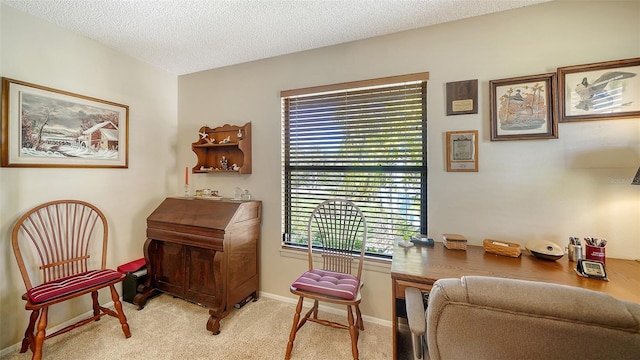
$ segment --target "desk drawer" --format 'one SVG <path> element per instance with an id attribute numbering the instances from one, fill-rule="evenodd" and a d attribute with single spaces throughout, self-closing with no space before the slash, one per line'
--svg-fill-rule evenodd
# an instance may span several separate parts
<path id="1" fill-rule="evenodd" d="M 408 287 L 414 287 L 424 292 L 427 292 L 431 290 L 433 283 L 426 283 L 414 282 L 402 280 L 396 280 L 395 282 L 396 298 L 404 299 L 405 295 L 405 289 Z"/>

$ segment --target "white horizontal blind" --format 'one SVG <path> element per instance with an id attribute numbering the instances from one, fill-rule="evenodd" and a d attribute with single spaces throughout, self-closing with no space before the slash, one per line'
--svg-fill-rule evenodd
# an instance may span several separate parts
<path id="1" fill-rule="evenodd" d="M 367 87 L 283 97 L 283 216 L 284 242 L 289 245 L 306 244 L 306 233 L 308 218 L 315 206 L 327 199 L 336 197 L 350 199 L 359 206 L 367 218 L 368 228 L 367 252 L 371 255 L 387 256 L 391 254 L 394 238 L 408 234 L 426 232 L 426 81 L 413 81 Z"/>

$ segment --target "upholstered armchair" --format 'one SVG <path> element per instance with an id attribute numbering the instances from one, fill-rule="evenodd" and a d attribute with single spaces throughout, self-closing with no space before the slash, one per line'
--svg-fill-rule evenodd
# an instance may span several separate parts
<path id="1" fill-rule="evenodd" d="M 407 289 L 405 293 L 409 326 L 412 332 L 415 359 L 581 359 L 640 359 L 640 304 L 616 299 L 604 293 L 574 287 L 544 283 L 510 279 L 468 276 L 460 279 L 441 279 L 434 284 L 428 299 L 428 306 L 425 312 L 422 293 L 416 288 Z"/>

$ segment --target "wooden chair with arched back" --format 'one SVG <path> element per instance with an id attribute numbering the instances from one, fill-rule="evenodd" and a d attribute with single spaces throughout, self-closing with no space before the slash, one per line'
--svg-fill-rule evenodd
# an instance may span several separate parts
<path id="1" fill-rule="evenodd" d="M 86 202 L 75 200 L 58 200 L 39 205 L 28 211 L 17 220 L 12 232 L 12 247 L 27 291 L 22 297 L 26 302 L 25 309 L 31 312 L 30 320 L 19 352 L 23 353 L 30 349 L 33 354 L 32 359 L 41 360 L 44 340 L 67 332 L 75 328 L 98 320 L 106 314 L 119 319 L 125 337 L 129 338 L 131 334 L 115 285 L 124 279 L 125 274 L 106 268 L 108 225 L 105 215 L 95 206 Z M 90 293 L 93 304 L 93 316 L 48 335 L 46 330 L 50 306 Z M 100 305 L 98 301 L 98 290 L 109 287 L 115 311 Z"/>
<path id="2" fill-rule="evenodd" d="M 361 276 L 367 237 L 367 227 L 366 220 L 361 210 L 352 201 L 337 199 L 323 201 L 313 210 L 308 223 L 308 255 L 309 269 L 294 281 L 290 288 L 291 292 L 299 297 L 287 347 L 285 359 L 290 359 L 297 331 L 308 321 L 336 328 L 349 330 L 354 360 L 359 358 L 357 345 L 359 333 L 364 327 L 359 306 L 361 299 L 360 290 L 362 286 Z M 340 323 L 318 318 L 318 310 L 319 302 L 323 302 L 346 306 L 348 324 Z M 304 298 L 313 300 L 313 307 L 300 319 Z M 323 261 L 321 267 L 314 267 L 313 252 L 318 253 Z M 353 309 L 357 315 L 354 321 Z"/>

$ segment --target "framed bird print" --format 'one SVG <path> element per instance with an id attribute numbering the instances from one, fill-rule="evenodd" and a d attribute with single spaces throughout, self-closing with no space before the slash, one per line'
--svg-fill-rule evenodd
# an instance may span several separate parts
<path id="1" fill-rule="evenodd" d="M 557 139 L 557 122 L 555 101 L 556 85 L 556 73 L 548 73 L 536 75 L 494 80 L 490 80 L 490 119 L 491 141 L 506 140 L 524 140 Z"/>
<path id="2" fill-rule="evenodd" d="M 640 58 L 627 59 L 582 65 L 563 67 L 557 69 L 559 96 L 559 122 L 569 122 L 595 120 L 605 120 L 640 117 Z"/>

